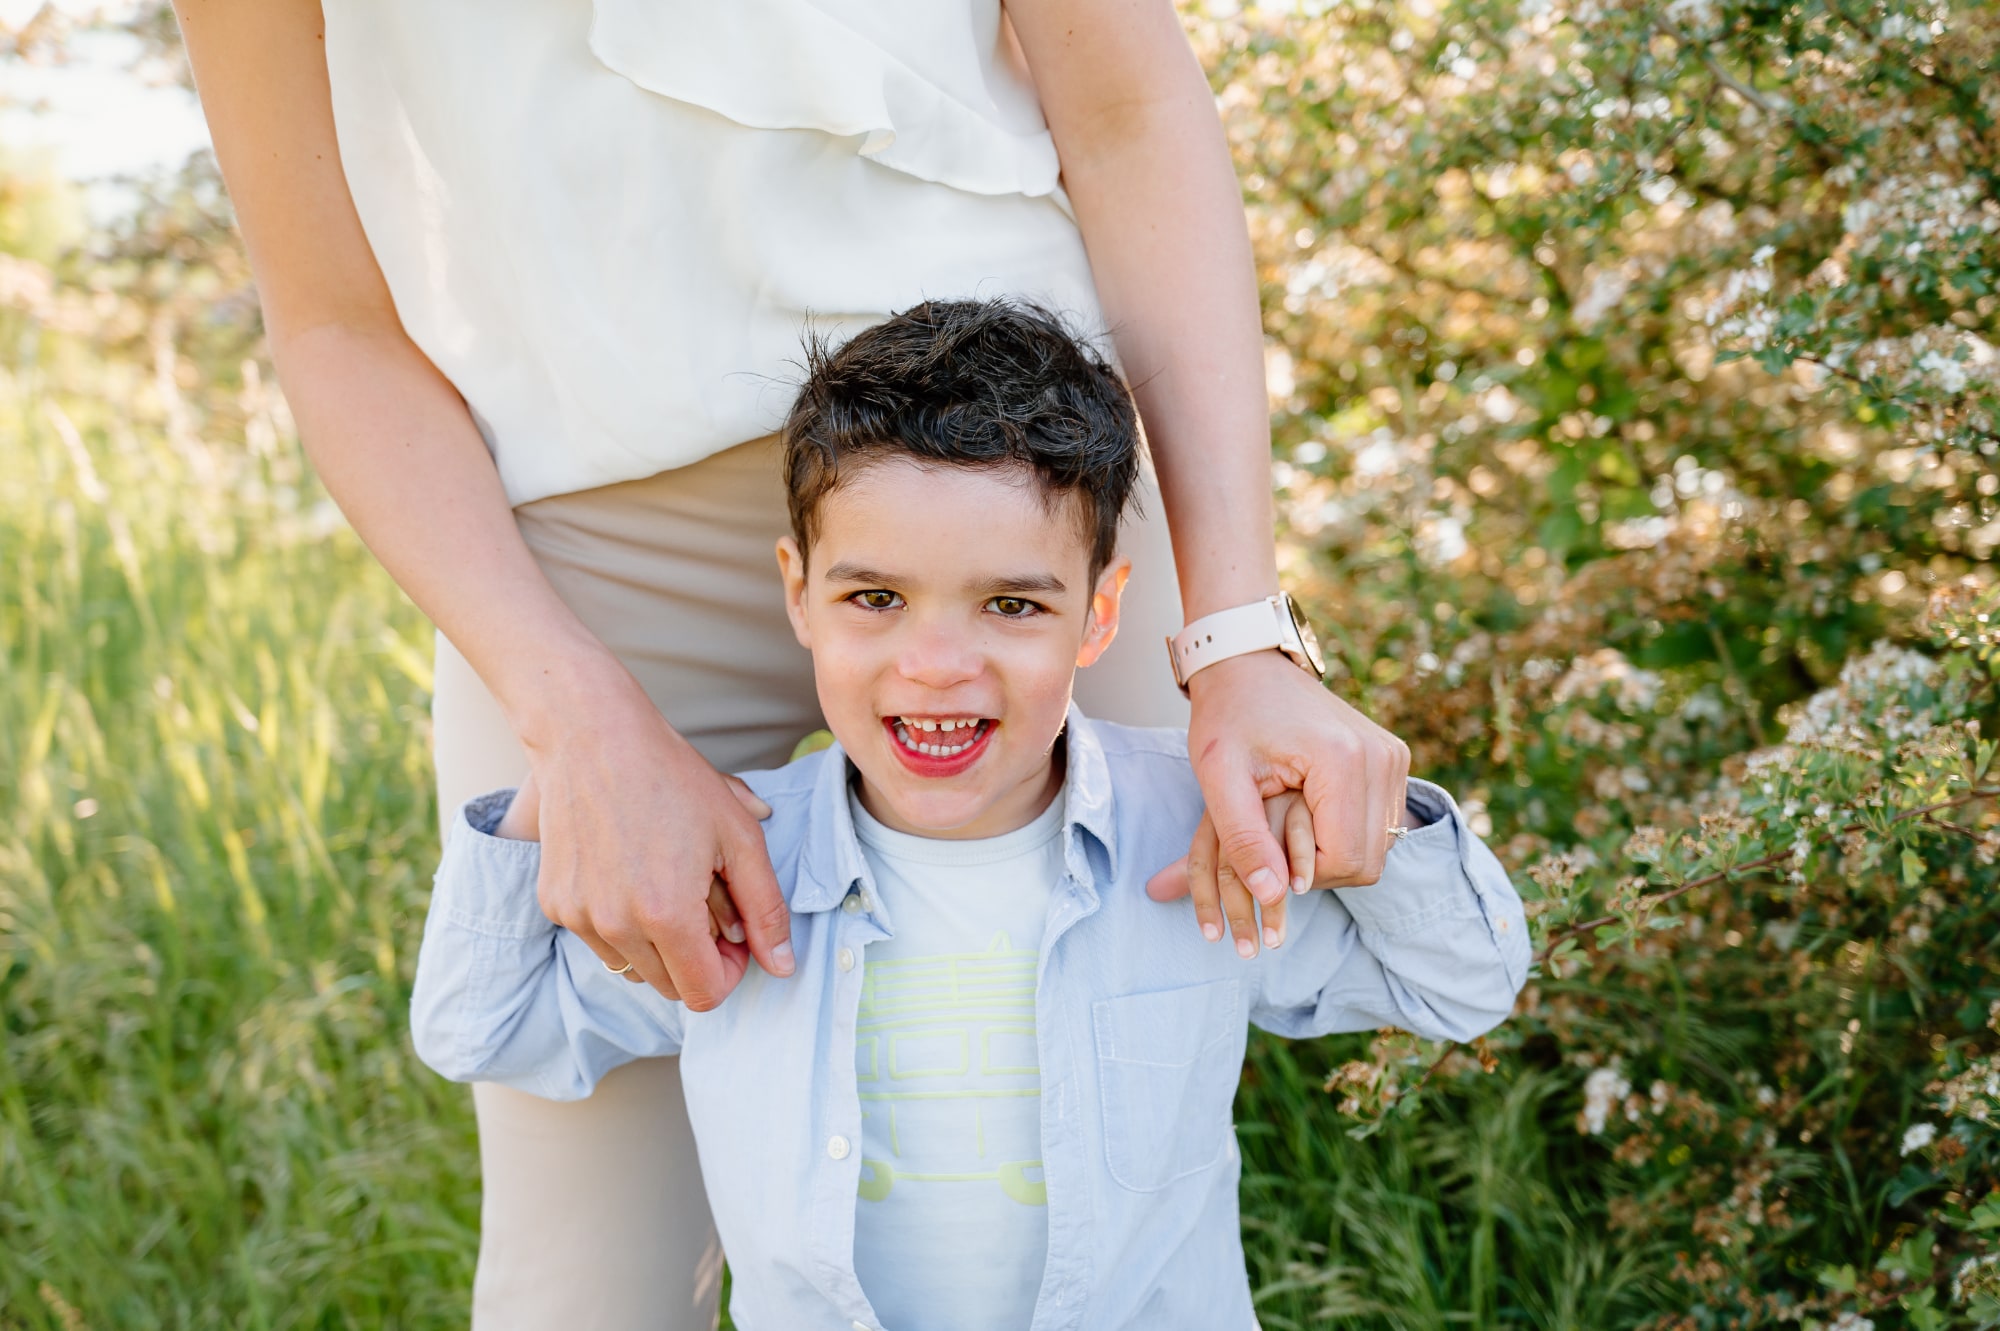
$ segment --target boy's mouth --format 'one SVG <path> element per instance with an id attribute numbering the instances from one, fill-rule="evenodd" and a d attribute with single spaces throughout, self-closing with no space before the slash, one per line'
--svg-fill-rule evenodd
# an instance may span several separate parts
<path id="1" fill-rule="evenodd" d="M 906 767 L 918 776 L 939 777 L 955 775 L 969 768 L 981 755 L 998 723 L 995 719 L 970 717 L 942 718 L 905 716 L 883 717 L 892 747 Z"/>

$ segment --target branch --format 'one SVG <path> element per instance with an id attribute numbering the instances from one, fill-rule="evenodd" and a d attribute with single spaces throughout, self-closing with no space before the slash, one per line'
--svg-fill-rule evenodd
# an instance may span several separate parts
<path id="1" fill-rule="evenodd" d="M 1723 66 L 1703 44 L 1700 51 L 1700 58 L 1705 68 L 1721 85 L 1751 106 L 1774 119 L 1787 120 L 1791 118 L 1789 108 L 1780 108 L 1774 105 L 1761 93 L 1738 79 Z"/>
<path id="2" fill-rule="evenodd" d="M 1656 906 L 1692 891 L 1725 880 L 1735 874 L 1769 867 L 1793 856 L 1793 849 L 1789 848 L 1746 862 L 1734 865 L 1688 881 L 1644 900 L 1648 907 Z M 2000 787 L 1977 787 L 1957 797 L 1902 812 L 1889 820 L 1891 826 L 1915 819 L 1931 820 L 1928 816 L 1940 810 L 1957 807 L 1982 799 L 2000 797 Z M 1560 942 L 1597 928 L 1618 922 L 1617 916 L 1605 916 L 1571 926 L 1548 937 L 1536 960 L 1547 960 L 1554 947 Z M 1836 838 L 1867 829 L 1864 823 L 1854 822 L 1826 835 Z"/>
<path id="3" fill-rule="evenodd" d="M 1878 388 L 1874 380 L 1838 365 L 1814 353 L 1797 352 L 1792 355 L 1794 360 L 1822 367 L 1830 373 L 1851 382 L 1864 393 L 1909 412 L 1914 415 L 1930 404 L 1893 390 Z M 2000 441 L 2000 433 L 1972 425 L 1968 422 L 1963 426 L 1967 434 L 1980 439 Z"/>
<path id="4" fill-rule="evenodd" d="M 1275 185 L 1322 233 L 1338 235 L 1346 243 L 1367 253 L 1385 266 L 1417 284 L 1434 284 L 1454 293 L 1478 297 L 1496 305 L 1518 305 L 1526 303 L 1515 297 L 1441 274 L 1425 272 L 1404 258 L 1394 257 L 1372 241 L 1359 234 L 1359 228 L 1342 227 L 1332 222 L 1324 205 L 1309 191 L 1290 184 L 1296 175 L 1274 166 L 1261 154 L 1252 149 L 1252 162 L 1258 172 Z"/>
<path id="5" fill-rule="evenodd" d="M 1906 811 L 1889 820 L 1891 825 L 1919 818 L 1926 824 L 1978 839 L 1966 829 L 1932 817 L 1937 812 L 1983 799 L 2000 797 L 2000 787 L 1979 787 L 1953 798 Z M 1787 849 L 1689 881 L 1647 900 L 1647 905 L 1656 905 L 1728 878 L 1732 874 L 1770 866 L 1792 856 L 1793 850 Z M 1616 917 L 1607 916 L 1574 926 L 1550 937 L 1546 945 L 1536 956 L 1537 962 L 1546 960 L 1554 945 L 1565 938 L 1617 921 Z M 1415 1096 L 1459 1047 L 1453 1042 L 1426 1069 L 1415 1085 L 1400 1100 Z M 1861 823 L 1851 823 L 1831 835 L 1838 836 L 1864 829 Z"/>
<path id="6" fill-rule="evenodd" d="M 1945 819 L 1926 814 L 1922 820 L 1926 826 L 1963 836 L 1977 844 L 1984 840 L 1976 833 L 1965 827 Z"/>

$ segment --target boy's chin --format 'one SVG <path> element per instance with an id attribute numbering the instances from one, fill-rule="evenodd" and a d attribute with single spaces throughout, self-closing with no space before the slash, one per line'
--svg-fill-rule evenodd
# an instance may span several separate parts
<path id="1" fill-rule="evenodd" d="M 991 798 L 962 793 L 912 791 L 907 788 L 916 779 L 899 773 L 888 782 L 871 781 L 864 770 L 863 777 L 870 810 L 891 815 L 883 822 L 891 822 L 922 835 L 947 835 L 979 821 L 989 810 L 993 802 Z"/>

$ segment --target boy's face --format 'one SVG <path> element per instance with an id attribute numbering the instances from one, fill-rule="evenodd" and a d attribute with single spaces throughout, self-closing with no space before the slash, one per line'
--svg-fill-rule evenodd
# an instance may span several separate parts
<path id="1" fill-rule="evenodd" d="M 929 467 L 893 457 L 870 464 L 821 500 L 809 570 L 791 536 L 777 544 L 790 616 L 799 641 L 812 652 L 818 695 L 829 726 L 861 773 L 863 807 L 891 828 L 933 837 L 970 838 L 998 835 L 1033 821 L 1061 781 L 1050 754 L 1066 714 L 1075 668 L 1095 662 L 1115 634 L 1119 598 L 1130 564 L 1122 556 L 1089 583 L 1089 550 L 1069 502 L 1048 509 L 1033 474 L 1022 468 Z"/>

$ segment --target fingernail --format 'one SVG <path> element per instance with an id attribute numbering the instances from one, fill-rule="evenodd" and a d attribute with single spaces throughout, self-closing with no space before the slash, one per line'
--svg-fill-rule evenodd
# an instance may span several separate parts
<path id="1" fill-rule="evenodd" d="M 785 976 L 791 975 L 795 967 L 795 963 L 792 945 L 787 941 L 776 945 L 771 951 L 772 962 L 778 975 Z"/>
<path id="2" fill-rule="evenodd" d="M 1269 948 L 1276 948 L 1280 946 L 1283 937 L 1276 928 L 1267 926 L 1263 931 L 1264 945 Z"/>
<path id="3" fill-rule="evenodd" d="M 1201 932 L 1206 939 L 1211 942 L 1218 941 L 1221 936 L 1221 928 L 1212 922 L 1202 922 L 1201 927 Z"/>
<path id="4" fill-rule="evenodd" d="M 1291 889 L 1294 894 L 1302 894 L 1308 889 L 1308 882 L 1302 877 L 1294 877 L 1291 881 Z"/>
<path id="5" fill-rule="evenodd" d="M 1236 942 L 1236 949 L 1239 955 L 1246 959 L 1254 957 L 1256 953 L 1256 944 L 1248 937 L 1239 937 Z"/>
<path id="6" fill-rule="evenodd" d="M 733 923 L 725 927 L 724 934 L 731 942 L 740 944 L 744 942 L 746 937 L 744 929 L 740 923 Z"/>
<path id="7" fill-rule="evenodd" d="M 1260 868 L 1252 873 L 1247 880 L 1247 885 L 1255 896 L 1261 901 L 1267 899 L 1280 891 L 1277 877 L 1267 868 Z"/>

